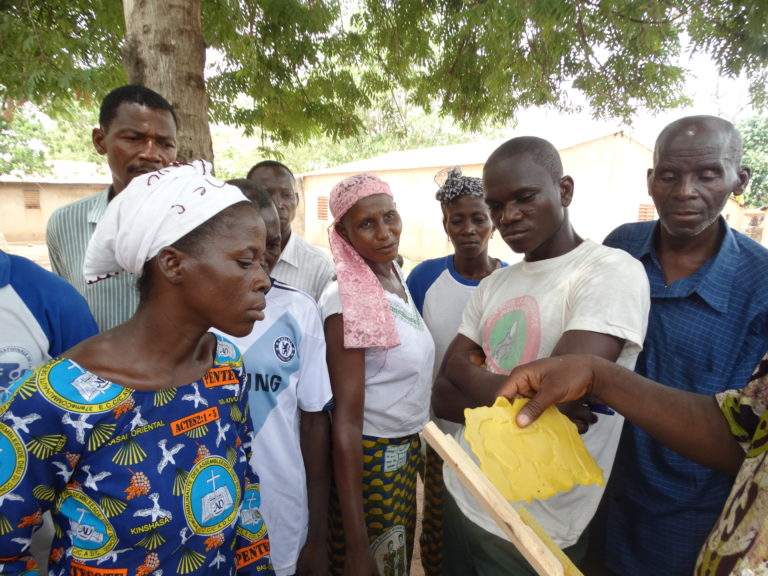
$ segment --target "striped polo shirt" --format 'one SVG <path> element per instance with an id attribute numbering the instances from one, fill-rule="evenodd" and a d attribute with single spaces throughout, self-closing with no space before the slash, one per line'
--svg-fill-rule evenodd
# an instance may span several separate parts
<path id="1" fill-rule="evenodd" d="M 285 284 L 308 294 L 317 302 L 324 289 L 335 276 L 335 267 L 330 257 L 320 248 L 311 244 L 296 234 L 292 233 L 275 266 L 271 272 L 271 276 Z"/>
<path id="2" fill-rule="evenodd" d="M 86 283 L 83 273 L 83 266 L 86 248 L 97 224 L 105 212 L 109 197 L 111 186 L 99 193 L 82 199 L 62 207 L 53 212 L 47 224 L 46 239 L 52 270 L 71 284 L 85 297 L 101 331 L 109 329 L 124 322 L 132 316 L 138 304 L 137 277 L 125 272 L 90 285 Z"/>

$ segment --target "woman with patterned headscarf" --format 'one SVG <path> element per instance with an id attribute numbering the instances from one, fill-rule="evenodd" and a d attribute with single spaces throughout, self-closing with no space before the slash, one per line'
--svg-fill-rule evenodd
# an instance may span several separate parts
<path id="1" fill-rule="evenodd" d="M 481 280 L 507 263 L 488 256 L 488 243 L 494 228 L 484 201 L 482 178 L 463 176 L 458 166 L 438 173 L 435 178 L 440 187 L 436 194 L 443 214 L 443 226 L 454 248 L 454 254 L 425 261 L 417 265 L 408 276 L 407 284 L 415 303 L 435 340 L 434 376 L 436 375 L 446 349 L 457 333 L 464 308 L 472 293 Z M 421 561 L 427 576 L 442 576 L 443 518 L 443 493 L 442 458 L 428 446 L 424 483 L 424 510 L 421 539 Z M 444 433 L 453 435 L 459 425 L 434 417 L 435 421 Z"/>
<path id="2" fill-rule="evenodd" d="M 0 499 L 3 503 L 0 524 L 0 573 L 34 572 L 35 562 L 29 554 L 29 540 L 44 510 L 51 509 L 55 530 L 50 559 L 51 573 L 100 574 L 105 563 L 111 573 L 208 575 L 213 574 L 272 574 L 268 536 L 259 512 L 259 480 L 249 472 L 250 438 L 243 366 L 239 351 L 229 341 L 208 331 L 211 326 L 232 335 L 246 335 L 262 317 L 269 280 L 260 264 L 265 248 L 265 230 L 258 211 L 237 189 L 211 177 L 209 164 L 198 161 L 138 176 L 109 205 L 88 246 L 84 266 L 85 280 L 109 282 L 112 276 L 126 271 L 140 276 L 138 309 L 129 321 L 81 343 L 11 384 L 2 394 L 0 433 Z"/>
<path id="3" fill-rule="evenodd" d="M 409 294 L 396 259 L 402 225 L 389 186 L 373 174 L 359 174 L 343 180 L 333 188 L 328 203 L 334 219 L 330 229 L 330 242 L 338 279 L 327 287 L 319 301 L 325 327 L 328 365 L 334 397 L 332 421 L 333 457 L 335 487 L 330 512 L 331 548 L 331 574 L 353 576 L 408 576 L 413 548 L 416 514 L 416 483 L 420 443 L 418 434 L 428 419 L 434 344 Z"/>

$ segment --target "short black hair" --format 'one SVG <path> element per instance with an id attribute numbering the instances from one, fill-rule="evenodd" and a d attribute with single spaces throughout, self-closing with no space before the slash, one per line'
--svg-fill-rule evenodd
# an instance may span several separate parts
<path id="1" fill-rule="evenodd" d="M 545 169 L 550 175 L 554 183 L 558 183 L 563 175 L 563 168 L 560 156 L 556 148 L 548 140 L 533 136 L 523 136 L 511 139 L 505 142 L 492 152 L 486 162 L 486 167 L 507 158 L 522 155 L 529 155 L 534 163 Z"/>
<path id="2" fill-rule="evenodd" d="M 694 115 L 684 117 L 676 120 L 664 127 L 657 137 L 654 148 L 654 167 L 657 163 L 661 146 L 665 143 L 667 138 L 671 135 L 679 132 L 691 126 L 698 125 L 702 126 L 709 130 L 722 130 L 726 136 L 727 140 L 725 147 L 734 166 L 738 168 L 741 164 L 743 153 L 743 146 L 741 136 L 738 130 L 730 121 L 716 116 L 708 115 Z"/>
<path id="3" fill-rule="evenodd" d="M 158 110 L 166 110 L 170 112 L 174 120 L 174 122 L 178 127 L 178 120 L 172 105 L 162 96 L 156 92 L 150 89 L 140 85 L 125 85 L 115 89 L 105 96 L 101 104 L 99 116 L 99 124 L 104 131 L 108 130 L 109 126 L 116 116 L 119 106 L 124 103 L 133 103 L 153 109 Z"/>
<path id="4" fill-rule="evenodd" d="M 274 160 L 264 160 L 257 163 L 251 167 L 245 178 L 250 180 L 253 174 L 257 169 L 265 167 L 272 168 L 280 168 L 288 172 L 292 179 L 295 181 L 295 177 L 292 171 L 285 165 L 278 161 Z"/>
<path id="5" fill-rule="evenodd" d="M 240 189 L 242 193 L 260 209 L 271 208 L 269 207 L 276 208 L 274 201 L 268 191 L 254 181 L 246 179 L 232 179 L 225 182 L 228 184 L 235 186 Z"/>

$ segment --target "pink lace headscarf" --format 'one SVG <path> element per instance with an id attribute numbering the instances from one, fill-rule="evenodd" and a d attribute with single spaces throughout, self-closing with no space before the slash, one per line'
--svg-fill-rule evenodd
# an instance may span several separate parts
<path id="1" fill-rule="evenodd" d="M 329 196 L 329 207 L 334 219 L 329 229 L 329 239 L 335 265 L 343 317 L 345 348 L 394 347 L 400 343 L 393 316 L 381 283 L 368 265 L 352 245 L 336 231 L 336 225 L 341 219 L 359 200 L 375 194 L 384 194 L 393 198 L 389 185 L 373 174 L 367 173 L 350 176 L 334 186 Z"/>

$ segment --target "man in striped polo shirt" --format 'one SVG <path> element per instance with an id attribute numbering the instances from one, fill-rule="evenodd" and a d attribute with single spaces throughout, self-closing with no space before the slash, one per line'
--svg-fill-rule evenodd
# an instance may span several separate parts
<path id="1" fill-rule="evenodd" d="M 86 284 L 83 274 L 83 261 L 89 240 L 109 201 L 123 190 L 135 176 L 160 169 L 176 160 L 176 115 L 171 105 L 162 96 L 144 86 L 128 85 L 115 89 L 105 97 L 100 108 L 99 125 L 92 133 L 93 144 L 99 154 L 106 155 L 112 176 L 112 184 L 102 192 L 59 208 L 51 216 L 47 225 L 46 238 L 52 270 L 70 283 L 85 297 L 101 331 L 107 330 L 127 320 L 134 312 L 138 303 L 135 275 L 124 273 L 94 284 Z"/>
<path id="2" fill-rule="evenodd" d="M 310 295 L 315 301 L 319 300 L 322 291 L 335 276 L 335 269 L 332 260 L 325 252 L 292 232 L 292 222 L 295 217 L 299 198 L 295 188 L 295 179 L 291 170 L 282 163 L 272 160 L 264 160 L 253 166 L 247 174 L 247 178 L 268 191 L 278 210 L 280 220 L 282 241 L 281 245 L 282 251 L 279 260 L 270 273 L 272 277 L 292 287 L 297 288 Z"/>

